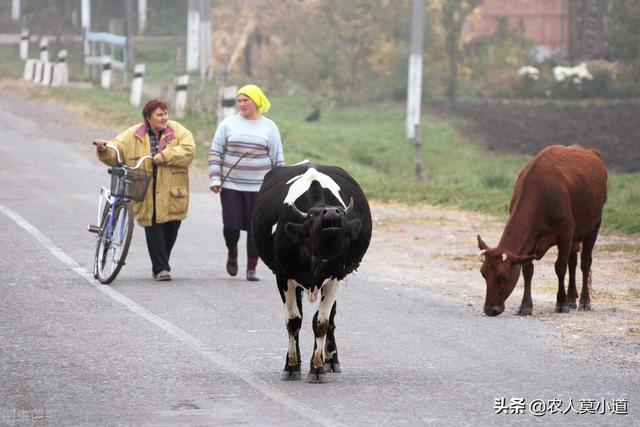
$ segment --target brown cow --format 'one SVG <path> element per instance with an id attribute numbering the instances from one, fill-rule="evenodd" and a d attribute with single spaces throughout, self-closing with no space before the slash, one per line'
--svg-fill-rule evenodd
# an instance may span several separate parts
<path id="1" fill-rule="evenodd" d="M 593 248 L 596 241 L 601 222 L 603 207 L 607 197 L 607 174 L 602 157 L 598 151 L 574 145 L 569 147 L 561 146 L 551 146 L 544 149 L 528 162 L 520 173 L 515 184 L 509 211 L 510 215 L 497 248 L 490 248 L 477 236 L 479 248 L 483 251 L 483 263 L 481 272 L 486 282 L 485 314 L 491 316 L 498 315 L 504 311 L 504 303 L 515 287 L 522 268 L 525 284 L 524 293 L 518 315 L 532 315 L 531 282 L 534 270 L 532 260 L 540 260 L 551 246 L 558 245 L 558 257 L 555 263 L 555 270 L 558 277 L 558 290 L 555 312 L 565 313 L 576 306 L 577 293 L 575 276 L 577 261 L 577 254 L 582 244 L 581 267 L 583 278 L 579 304 L 579 310 L 590 311 L 589 279 Z M 568 296 L 563 283 L 569 265 L 569 279 Z"/>

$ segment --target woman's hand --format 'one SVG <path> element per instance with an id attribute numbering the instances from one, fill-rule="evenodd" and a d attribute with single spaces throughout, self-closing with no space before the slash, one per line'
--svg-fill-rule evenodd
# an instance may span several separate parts
<path id="1" fill-rule="evenodd" d="M 210 188 L 212 192 L 217 193 L 219 193 L 221 188 L 220 186 L 214 186 Z"/>
<path id="2" fill-rule="evenodd" d="M 153 163 L 156 165 L 161 165 L 165 162 L 164 157 L 162 153 L 157 153 L 153 158 Z"/>
<path id="3" fill-rule="evenodd" d="M 108 141 L 103 139 L 97 139 L 93 142 L 95 146 L 96 144 L 96 149 L 97 151 L 102 153 L 107 151 L 107 149 L 106 145 Z"/>

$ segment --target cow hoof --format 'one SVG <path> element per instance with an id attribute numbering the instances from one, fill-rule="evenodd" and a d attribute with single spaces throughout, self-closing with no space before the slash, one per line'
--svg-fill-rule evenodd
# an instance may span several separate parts
<path id="1" fill-rule="evenodd" d="M 568 305 L 569 308 L 572 309 L 576 309 L 577 307 L 577 306 L 576 302 L 570 302 Z"/>
<path id="2" fill-rule="evenodd" d="M 300 369 L 294 370 L 292 370 L 284 369 L 281 374 L 281 380 L 288 381 L 296 381 L 301 379 L 301 373 Z"/>
<path id="3" fill-rule="evenodd" d="M 520 307 L 517 314 L 521 316 L 531 316 L 532 314 L 532 308 L 530 307 Z"/>
<path id="4" fill-rule="evenodd" d="M 564 305 L 562 306 L 556 305 L 554 311 L 557 313 L 569 313 L 570 311 L 570 309 L 568 305 Z"/>
<path id="5" fill-rule="evenodd" d="M 589 303 L 585 304 L 581 302 L 578 308 L 579 311 L 591 311 L 591 305 Z"/>
<path id="6" fill-rule="evenodd" d="M 307 382 L 310 383 L 326 383 L 326 375 L 323 369 L 321 368 L 322 369 L 314 370 L 310 371 L 307 377 Z"/>
<path id="7" fill-rule="evenodd" d="M 324 366 L 324 368 L 325 372 L 329 372 L 340 373 L 341 371 L 340 364 L 339 362 L 325 361 Z"/>

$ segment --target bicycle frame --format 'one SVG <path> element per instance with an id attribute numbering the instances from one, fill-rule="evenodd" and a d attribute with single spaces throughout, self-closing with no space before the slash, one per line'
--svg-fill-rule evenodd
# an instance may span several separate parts
<path id="1" fill-rule="evenodd" d="M 128 166 L 123 163 L 118 147 L 112 144 L 106 144 L 107 148 L 115 151 L 117 160 L 115 165 L 110 168 L 109 172 L 112 176 L 111 190 L 101 186 L 98 202 L 98 208 L 97 225 L 89 225 L 87 230 L 96 234 L 96 240 L 97 244 L 94 265 L 94 276 L 103 283 L 107 284 L 114 280 L 124 263 L 131 240 L 131 235 L 133 227 L 133 216 L 131 204 L 131 200 L 141 200 L 136 198 L 130 200 L 128 190 L 134 181 L 130 172 L 141 168 L 144 161 L 153 159 L 149 156 L 144 156 L 140 158 L 134 167 Z M 111 270 L 103 270 L 106 262 Z M 118 235 L 112 235 L 119 229 Z"/>
<path id="2" fill-rule="evenodd" d="M 101 187 L 99 200 L 98 203 L 98 211 L 97 224 L 99 228 L 102 224 L 102 218 L 104 213 L 103 208 L 107 206 L 114 207 L 122 200 L 126 200 L 125 198 L 118 196 L 113 196 L 110 191 L 104 187 Z M 107 144 L 106 147 L 112 150 L 116 153 L 117 161 L 117 166 L 123 165 L 122 157 L 116 145 L 111 144 Z M 108 224 L 108 235 L 110 237 L 113 229 L 114 213 L 114 209 L 111 209 Z M 142 156 L 132 169 L 139 169 L 144 161 L 152 159 L 150 156 Z M 122 176 L 118 179 L 124 179 Z"/>
<path id="3" fill-rule="evenodd" d="M 123 198 L 119 196 L 112 196 L 110 192 L 107 188 L 101 187 L 99 200 L 98 203 L 98 214 L 97 223 L 99 227 L 102 225 L 102 220 L 104 213 L 104 208 L 111 208 L 109 215 L 109 219 L 107 223 L 107 235 L 111 237 L 114 224 L 114 218 L 115 208 L 118 204 Z M 99 239 L 99 235 L 95 238 Z M 119 237 L 122 239 L 122 236 Z"/>

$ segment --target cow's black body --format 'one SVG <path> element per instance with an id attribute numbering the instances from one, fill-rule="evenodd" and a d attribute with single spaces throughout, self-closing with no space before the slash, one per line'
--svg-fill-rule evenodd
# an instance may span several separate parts
<path id="1" fill-rule="evenodd" d="M 343 169 L 333 166 L 322 166 L 304 163 L 298 165 L 274 168 L 266 176 L 255 203 L 252 223 L 255 246 L 261 259 L 274 272 L 287 315 L 287 327 L 290 337 L 290 344 L 283 379 L 296 379 L 300 377 L 300 358 L 297 340 L 302 317 L 302 292 L 307 291 L 312 302 L 316 299 L 318 289 L 322 294 L 322 299 L 314 320 L 314 332 L 316 339 L 309 380 L 315 382 L 324 380 L 324 367 L 339 372 L 339 366 L 333 333 L 336 306 L 335 297 L 339 282 L 358 267 L 369 245 L 372 228 L 370 209 L 365 196 L 357 182 Z"/>

